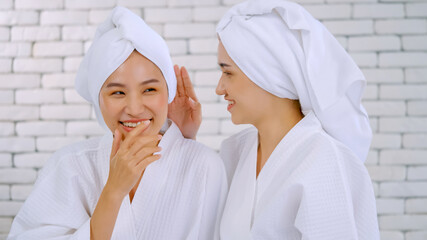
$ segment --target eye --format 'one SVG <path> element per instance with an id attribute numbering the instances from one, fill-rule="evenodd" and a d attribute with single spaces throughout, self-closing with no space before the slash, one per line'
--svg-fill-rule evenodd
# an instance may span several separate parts
<path id="1" fill-rule="evenodd" d="M 229 72 L 221 72 L 224 74 L 228 76 L 232 74 Z"/>
<path id="2" fill-rule="evenodd" d="M 111 94 L 113 95 L 121 95 L 125 93 L 121 91 L 120 91 L 116 91 Z"/>
<path id="3" fill-rule="evenodd" d="M 149 88 L 143 91 L 146 92 L 151 92 L 156 90 L 153 88 Z"/>

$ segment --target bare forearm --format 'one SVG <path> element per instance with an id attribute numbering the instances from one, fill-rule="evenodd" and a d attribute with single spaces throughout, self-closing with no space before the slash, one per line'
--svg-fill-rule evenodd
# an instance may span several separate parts
<path id="1" fill-rule="evenodd" d="M 108 189 L 108 187 L 104 187 L 103 191 L 99 199 L 90 222 L 90 240 L 103 240 L 110 239 L 113 231 L 116 220 L 123 198 L 123 197 L 118 196 Z"/>

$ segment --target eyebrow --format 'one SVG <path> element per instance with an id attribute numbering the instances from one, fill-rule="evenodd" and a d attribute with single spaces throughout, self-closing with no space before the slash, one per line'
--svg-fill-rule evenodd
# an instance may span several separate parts
<path id="1" fill-rule="evenodd" d="M 107 84 L 106 88 L 115 87 L 125 87 L 125 85 L 124 84 L 112 82 L 112 83 Z M 160 81 L 156 79 L 148 79 L 148 80 L 141 82 L 140 85 L 144 85 L 152 83 L 157 83 Z"/>
<path id="2" fill-rule="evenodd" d="M 221 68 L 230 67 L 232 66 L 226 63 L 218 63 L 218 64 Z"/>

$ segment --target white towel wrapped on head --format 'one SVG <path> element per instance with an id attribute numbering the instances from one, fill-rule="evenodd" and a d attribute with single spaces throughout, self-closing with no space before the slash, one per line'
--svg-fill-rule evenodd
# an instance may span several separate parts
<path id="1" fill-rule="evenodd" d="M 124 63 L 131 53 L 135 50 L 153 62 L 161 71 L 166 81 L 168 89 L 168 99 L 169 103 L 173 101 L 176 91 L 176 79 L 168 48 L 163 38 L 152 29 L 138 16 L 126 8 L 120 7 L 116 7 L 104 23 L 99 26 L 92 44 L 85 56 L 79 68 L 76 78 L 75 86 L 77 91 L 81 96 L 94 105 L 96 115 L 99 122 L 105 129 L 108 129 L 103 119 L 99 106 L 99 92 L 106 79 L 123 63 Z"/>
<path id="2" fill-rule="evenodd" d="M 256 84 L 265 90 L 281 98 L 299 99 L 302 109 L 305 114 L 312 110 L 317 116 L 328 134 L 343 143 L 355 153 L 361 161 L 365 161 L 371 141 L 372 135 L 367 114 L 361 103 L 362 94 L 366 84 L 363 74 L 355 63 L 329 31 L 320 22 L 315 19 L 302 7 L 295 3 L 282 0 L 271 0 L 265 1 L 251 0 L 234 6 L 226 13 L 217 26 L 217 33 L 228 54 L 242 71 Z"/>

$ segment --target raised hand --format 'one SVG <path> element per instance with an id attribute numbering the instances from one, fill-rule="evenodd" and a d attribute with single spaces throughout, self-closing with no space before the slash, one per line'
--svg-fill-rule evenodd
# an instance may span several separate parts
<path id="1" fill-rule="evenodd" d="M 161 155 L 152 155 L 156 152 L 160 152 L 161 148 L 157 146 L 162 135 L 140 135 L 148 126 L 149 122 L 143 122 L 130 132 L 122 142 L 122 134 L 117 130 L 115 130 L 113 143 L 110 158 L 110 169 L 108 179 L 99 198 L 95 209 L 90 221 L 90 239 L 110 239 L 112 234 L 119 210 L 122 202 L 124 198 L 136 185 L 140 179 L 145 168 L 151 163 L 159 159 Z"/>
<path id="2" fill-rule="evenodd" d="M 124 141 L 122 141 L 122 134 L 117 130 L 115 131 L 112 149 L 110 157 L 110 170 L 108 179 L 106 185 L 114 194 L 121 198 L 125 197 L 137 183 L 146 167 L 151 163 L 159 159 L 161 155 L 152 155 L 157 152 L 161 150 L 157 145 L 161 137 L 161 135 L 140 135 L 147 127 L 150 121 L 146 121 L 139 125 L 127 135 Z"/>
<path id="3" fill-rule="evenodd" d="M 174 121 L 181 131 L 184 137 L 191 139 L 195 139 L 202 120 L 201 104 L 199 103 L 187 71 L 184 66 L 180 68 L 177 64 L 174 68 L 177 81 L 177 93 L 175 98 L 172 103 L 169 104 L 168 113 L 168 118 Z"/>

